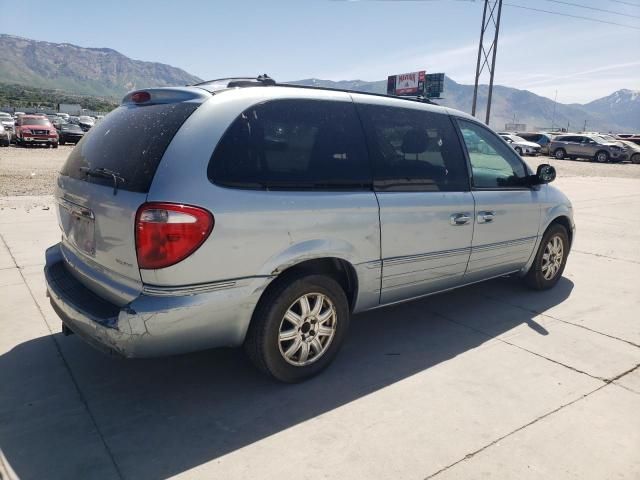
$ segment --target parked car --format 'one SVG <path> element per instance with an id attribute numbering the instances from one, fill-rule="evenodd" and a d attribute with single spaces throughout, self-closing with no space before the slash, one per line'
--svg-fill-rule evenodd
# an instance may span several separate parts
<path id="1" fill-rule="evenodd" d="M 544 132 L 540 132 L 536 133 L 532 132 L 519 132 L 515 134 L 524 140 L 538 144 L 540 147 L 540 153 L 547 155 L 549 154 L 549 145 L 554 135 Z"/>
<path id="2" fill-rule="evenodd" d="M 12 133 L 8 130 L 0 129 L 0 146 L 5 147 L 10 146 Z"/>
<path id="3" fill-rule="evenodd" d="M 535 289 L 553 288 L 562 274 L 575 232 L 571 204 L 559 190 L 547 184 L 555 178 L 555 168 L 541 164 L 535 173 L 497 134 L 468 114 L 417 101 L 381 95 L 282 85 L 258 76 L 258 80 L 218 80 L 189 87 L 148 89 L 127 94 L 122 104 L 88 132 L 62 168 L 54 188 L 63 240 L 46 251 L 45 277 L 51 304 L 62 320 L 64 333 L 74 332 L 95 346 L 130 358 L 164 355 L 222 346 L 244 346 L 250 358 L 263 371 L 284 382 L 296 382 L 318 373 L 332 361 L 344 340 L 352 314 L 509 274 L 521 276 Z"/>
<path id="4" fill-rule="evenodd" d="M 88 131 L 93 127 L 95 122 L 93 118 L 94 117 L 86 116 L 81 116 L 79 117 L 78 118 L 78 124 L 82 129 L 84 132 Z"/>
<path id="5" fill-rule="evenodd" d="M 640 146 L 636 143 L 626 140 L 621 141 L 625 146 L 625 150 L 628 158 L 632 163 L 636 164 L 640 163 Z"/>
<path id="6" fill-rule="evenodd" d="M 58 135 L 55 129 L 47 117 L 35 115 L 23 115 L 16 120 L 16 143 L 23 146 L 32 145 L 46 145 L 54 148 L 58 148 Z"/>
<path id="7" fill-rule="evenodd" d="M 631 142 L 635 144 L 640 145 L 640 136 L 635 136 L 629 137 L 625 140 L 628 142 Z"/>
<path id="8" fill-rule="evenodd" d="M 0 112 L 0 130 L 3 134 L 2 136 L 4 139 L 4 132 L 7 132 L 10 140 L 13 137 L 15 128 L 15 121 L 13 117 L 8 113 L 4 112 Z"/>
<path id="9" fill-rule="evenodd" d="M 72 124 L 67 123 L 60 125 L 59 134 L 59 144 L 64 145 L 67 143 L 72 143 L 76 144 L 84 137 L 84 132 L 80 126 Z"/>
<path id="10" fill-rule="evenodd" d="M 64 113 L 61 112 L 57 113 L 57 116 L 65 120 L 65 121 L 69 121 L 68 120 L 70 116 L 68 113 Z"/>
<path id="11" fill-rule="evenodd" d="M 513 149 L 520 155 L 536 155 L 540 153 L 541 147 L 536 143 L 528 141 L 516 135 L 510 134 L 499 134 L 506 142 L 510 144 Z"/>
<path id="12" fill-rule="evenodd" d="M 569 134 L 555 137 L 549 146 L 551 153 L 555 158 L 560 160 L 566 158 L 574 159 L 579 158 L 585 158 L 594 160 L 601 163 L 605 163 L 611 161 L 619 162 L 625 160 L 627 156 L 623 148 L 615 142 L 609 142 L 598 135 L 591 135 Z"/>

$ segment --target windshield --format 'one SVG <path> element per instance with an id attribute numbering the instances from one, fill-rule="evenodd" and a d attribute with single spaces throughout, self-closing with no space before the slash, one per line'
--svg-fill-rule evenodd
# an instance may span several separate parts
<path id="1" fill-rule="evenodd" d="M 78 125 L 70 124 L 63 124 L 61 127 L 62 130 L 77 131 L 82 131 L 80 127 Z"/>
<path id="2" fill-rule="evenodd" d="M 31 125 L 48 126 L 50 125 L 50 121 L 48 119 L 44 118 L 23 118 L 22 120 L 22 124 L 25 125 Z"/>
<path id="3" fill-rule="evenodd" d="M 80 118 L 79 116 L 79 121 L 85 123 L 92 123 L 94 122 L 93 118 L 86 116 L 81 116 Z"/>

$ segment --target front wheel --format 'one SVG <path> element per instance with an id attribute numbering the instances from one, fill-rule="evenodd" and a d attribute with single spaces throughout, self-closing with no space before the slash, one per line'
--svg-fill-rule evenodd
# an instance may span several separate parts
<path id="1" fill-rule="evenodd" d="M 545 233 L 540 244 L 537 254 L 531 267 L 524 278 L 528 286 L 537 290 L 543 290 L 551 288 L 556 284 L 562 275 L 565 267 L 570 247 L 568 233 L 565 227 L 557 223 L 550 226 Z"/>
<path id="2" fill-rule="evenodd" d="M 637 154 L 632 155 L 630 161 L 634 164 L 640 164 L 640 153 L 635 153 Z"/>
<path id="3" fill-rule="evenodd" d="M 605 151 L 598 151 L 595 156 L 595 160 L 599 163 L 607 163 L 609 160 L 609 154 Z"/>
<path id="4" fill-rule="evenodd" d="M 557 149 L 554 153 L 554 156 L 556 159 L 561 160 L 565 158 L 566 153 L 564 149 L 560 148 L 561 149 Z"/>
<path id="5" fill-rule="evenodd" d="M 280 381 L 290 383 L 298 382 L 316 375 L 330 364 L 337 354 L 343 342 L 349 323 L 349 308 L 347 298 L 340 284 L 328 276 L 309 274 L 295 276 L 280 281 L 267 291 L 261 299 L 255 312 L 244 345 L 248 356 L 259 369 Z"/>

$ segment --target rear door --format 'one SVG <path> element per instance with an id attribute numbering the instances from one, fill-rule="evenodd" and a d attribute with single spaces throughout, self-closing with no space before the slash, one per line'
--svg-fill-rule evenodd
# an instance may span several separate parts
<path id="1" fill-rule="evenodd" d="M 56 195 L 60 227 L 62 231 L 62 250 L 71 271 L 81 282 L 100 295 L 117 304 L 123 305 L 132 300 L 141 290 L 141 280 L 137 263 L 134 231 L 135 217 L 138 207 L 144 203 L 156 169 L 169 143 L 182 124 L 197 107 L 198 103 L 180 102 L 179 103 L 120 106 L 89 131 L 73 150 L 61 171 L 57 181 Z"/>
<path id="2" fill-rule="evenodd" d="M 359 103 L 358 109 L 364 125 L 374 168 L 374 185 L 380 208 L 382 272 L 381 303 L 390 303 L 445 289 L 459 284 L 464 274 L 469 256 L 473 229 L 473 199 L 469 189 L 469 177 L 463 152 L 453 124 L 448 115 L 425 110 L 421 105 L 411 108 Z"/>
<path id="3" fill-rule="evenodd" d="M 475 210 L 472 248 L 465 280 L 471 282 L 519 270 L 527 263 L 533 251 L 537 238 L 540 223 L 541 209 L 540 189 L 525 186 L 524 180 L 529 173 L 523 161 L 489 129 L 476 122 L 459 119 L 458 122 L 467 147 L 469 161 L 472 168 L 472 189 L 475 202 Z"/>

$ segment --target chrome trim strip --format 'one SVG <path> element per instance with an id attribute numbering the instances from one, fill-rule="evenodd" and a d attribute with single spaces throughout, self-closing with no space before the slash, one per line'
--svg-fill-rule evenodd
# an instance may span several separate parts
<path id="1" fill-rule="evenodd" d="M 490 250 L 503 247 L 520 245 L 535 241 L 537 238 L 537 236 L 531 236 L 518 239 L 511 240 L 481 245 L 472 247 L 472 253 L 478 251 Z"/>
<path id="2" fill-rule="evenodd" d="M 247 286 L 251 280 L 258 278 L 266 279 L 272 277 L 268 276 L 255 276 L 229 280 L 194 285 L 180 286 L 161 286 L 145 284 L 142 290 L 142 294 L 150 296 L 160 296 L 164 297 L 171 296 L 186 296 L 207 293 L 241 287 Z"/>
<path id="3" fill-rule="evenodd" d="M 456 256 L 470 253 L 471 247 L 465 247 L 463 248 L 433 252 L 405 256 L 391 257 L 383 259 L 383 264 L 388 266 L 392 265 L 422 261 Z"/>
<path id="4" fill-rule="evenodd" d="M 70 201 L 59 196 L 56 200 L 59 205 L 64 208 L 72 214 L 85 217 L 94 220 L 94 215 L 92 211 L 88 208 Z"/>

